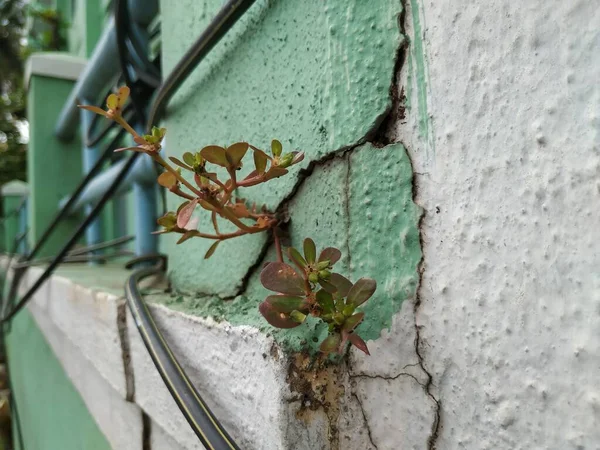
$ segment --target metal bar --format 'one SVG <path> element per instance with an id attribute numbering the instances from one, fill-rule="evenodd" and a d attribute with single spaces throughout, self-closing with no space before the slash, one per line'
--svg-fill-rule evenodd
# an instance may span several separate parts
<path id="1" fill-rule="evenodd" d="M 82 151 L 83 153 L 83 166 L 84 174 L 88 173 L 94 166 L 100 157 L 100 150 L 97 146 L 87 147 L 85 144 L 87 131 L 89 128 L 94 117 L 95 113 L 82 109 L 80 112 L 80 117 L 82 133 L 82 142 L 84 142 Z M 97 244 L 103 240 L 102 231 L 102 222 L 101 217 L 97 217 L 86 230 L 86 244 L 89 246 Z M 92 209 L 92 205 L 85 205 L 85 211 L 86 215 L 90 213 Z M 90 265 L 97 265 L 98 261 L 90 261 Z M 93 103 L 86 99 L 85 98 L 84 103 L 90 104 Z"/>

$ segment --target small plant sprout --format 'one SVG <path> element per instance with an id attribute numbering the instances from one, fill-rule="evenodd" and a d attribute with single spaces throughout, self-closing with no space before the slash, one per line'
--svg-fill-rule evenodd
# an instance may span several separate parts
<path id="1" fill-rule="evenodd" d="M 341 258 L 341 251 L 332 247 L 325 248 L 317 258 L 316 246 L 312 239 L 308 238 L 304 240 L 303 256 L 297 249 L 290 247 L 287 252 L 289 259 L 296 268 L 283 262 L 280 255 L 280 261 L 268 263 L 262 270 L 260 278 L 264 287 L 278 294 L 268 296 L 259 306 L 260 312 L 271 325 L 278 328 L 294 328 L 303 323 L 309 314 L 328 324 L 329 335 L 320 345 L 320 349 L 324 354 L 337 353 L 342 354 L 348 342 L 369 355 L 366 342 L 354 331 L 364 318 L 364 313 L 356 309 L 367 301 L 376 290 L 376 281 L 369 278 L 361 278 L 354 284 L 342 275 L 332 272 L 332 267 Z"/>
<path id="2" fill-rule="evenodd" d="M 168 158 L 173 165 L 161 157 L 160 150 L 167 129 L 153 127 L 150 134 L 140 136 L 121 115 L 129 94 L 129 87 L 121 87 L 116 94 L 109 95 L 106 102 L 107 110 L 92 106 L 79 106 L 116 122 L 132 135 L 137 146 L 120 149 L 115 151 L 129 150 L 147 154 L 166 170 L 156 179 L 159 184 L 185 200 L 175 212 L 168 212 L 157 221 L 164 228 L 156 233 L 178 233 L 182 235 L 177 244 L 194 237 L 210 239 L 215 241 L 204 257 L 209 258 L 223 240 L 274 229 L 279 221 L 274 214 L 264 207 L 250 206 L 242 199 L 233 197 L 236 190 L 257 185 L 287 174 L 289 167 L 303 161 L 304 153 L 298 152 L 283 153 L 282 144 L 274 139 L 271 144 L 271 155 L 256 147 L 244 142 L 238 142 L 226 147 L 215 145 L 206 146 L 196 153 L 187 152 L 183 154 L 183 161 L 173 157 Z M 192 215 L 197 206 L 210 212 L 214 233 L 200 232 Z M 242 161 L 249 151 L 253 152 L 254 168 L 245 178 L 238 180 L 237 172 L 243 165 Z M 218 218 L 225 219 L 237 227 L 236 231 L 222 234 L 219 230 Z M 229 179 L 221 180 L 215 171 L 210 170 L 210 164 L 226 170 Z M 193 174 L 193 184 L 182 176 L 182 169 Z M 279 241 L 274 232 L 275 241 Z"/>

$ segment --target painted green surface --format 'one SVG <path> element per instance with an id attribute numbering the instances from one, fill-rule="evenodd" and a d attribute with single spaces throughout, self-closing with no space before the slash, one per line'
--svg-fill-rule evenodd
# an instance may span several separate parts
<path id="1" fill-rule="evenodd" d="M 21 222 L 22 213 L 15 214 L 15 211 L 22 206 L 22 202 L 29 194 L 29 188 L 27 183 L 19 180 L 14 180 L 3 185 L 1 191 L 3 205 L 4 217 L 2 220 L 2 230 L 3 240 L 2 244 L 6 252 L 12 251 L 15 238 L 21 231 Z"/>
<path id="2" fill-rule="evenodd" d="M 336 269 L 354 281 L 363 276 L 375 278 L 378 283 L 378 291 L 365 305 L 366 318 L 360 329 L 365 339 L 377 339 L 383 328 L 389 328 L 393 315 L 398 312 L 403 301 L 415 296 L 418 279 L 417 267 L 421 258 L 418 224 L 422 211 L 412 201 L 412 168 L 405 150 L 400 144 L 379 148 L 366 144 L 342 157 L 338 157 L 315 169 L 290 204 L 291 229 L 290 238 L 295 245 L 300 245 L 305 236 L 310 235 L 320 248 L 331 245 L 336 246 L 345 254 L 343 260 L 336 265 Z M 235 325 L 251 325 L 273 334 L 277 341 L 292 350 L 301 350 L 306 342 L 313 349 L 327 331 L 314 321 L 291 330 L 279 330 L 271 328 L 258 313 L 257 305 L 269 292 L 263 288 L 258 279 L 259 271 L 254 271 L 244 295 L 225 302 L 217 297 L 172 295 L 152 295 L 148 298 L 187 313 L 224 319 Z M 276 260 L 272 248 L 265 260 Z M 228 276 L 224 269 L 221 276 Z"/>
<path id="3" fill-rule="evenodd" d="M 105 19 L 105 9 L 104 2 L 100 0 L 73 0 L 69 6 L 69 14 L 71 25 L 69 28 L 69 53 L 81 57 L 85 58 L 90 56 L 102 31 Z"/>
<path id="4" fill-rule="evenodd" d="M 28 92 L 28 120 L 31 125 L 28 152 L 28 175 L 30 182 L 29 226 L 28 243 L 37 242 L 46 227 L 57 212 L 60 199 L 72 192 L 82 176 L 81 145 L 78 137 L 67 143 L 59 141 L 53 136 L 57 117 L 57 105 L 64 105 L 74 83 L 66 80 L 32 75 Z M 79 222 L 78 216 L 74 216 L 61 223 L 41 250 L 38 256 L 49 256 L 57 253 L 60 248 Z"/>
<path id="5" fill-rule="evenodd" d="M 24 310 L 13 319 L 11 330 L 7 336 L 7 348 L 10 365 L 10 374 L 19 414 L 24 444 L 24 449 L 17 446 L 17 450 L 111 450 L 110 446 L 87 409 L 82 399 L 74 387 L 28 311 Z"/>
<path id="6" fill-rule="evenodd" d="M 372 130 L 390 105 L 389 93 L 397 52 L 403 38 L 397 24 L 402 5 L 396 0 L 369 2 L 363 0 L 309 1 L 273 1 L 259 0 L 197 69 L 176 95 L 169 108 L 166 144 L 168 154 L 180 156 L 183 152 L 211 144 L 229 144 L 243 139 L 263 148 L 274 138 L 281 140 L 286 148 L 306 151 L 304 166 L 342 148 L 359 143 Z M 202 259 L 210 243 L 199 239 L 191 240 L 183 246 L 174 246 L 175 238 L 167 236 L 163 246 L 169 255 L 172 281 L 180 289 L 190 292 L 216 293 L 222 296 L 233 296 L 239 289 L 242 277 L 256 260 L 256 254 L 266 236 L 254 236 L 223 243 L 208 263 Z M 222 4 L 221 0 L 211 0 L 206 2 L 161 0 L 164 71 L 168 73 L 209 22 Z M 297 167 L 287 176 L 239 194 L 251 200 L 258 200 L 273 208 L 290 192 L 299 174 Z M 169 196 L 170 209 L 177 208 L 176 198 Z"/>

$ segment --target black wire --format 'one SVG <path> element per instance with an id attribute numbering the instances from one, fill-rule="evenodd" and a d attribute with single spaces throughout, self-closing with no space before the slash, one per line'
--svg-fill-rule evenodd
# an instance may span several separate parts
<path id="1" fill-rule="evenodd" d="M 230 0 L 220 10 L 205 30 L 191 47 L 183 56 L 163 83 L 157 94 L 151 107 L 149 117 L 147 123 L 147 129 L 150 130 L 153 125 L 158 123 L 159 119 L 164 115 L 165 109 L 168 103 L 181 84 L 188 78 L 190 74 L 201 61 L 229 30 L 256 0 Z"/>
<path id="2" fill-rule="evenodd" d="M 65 205 L 57 213 L 33 248 L 25 258 L 26 262 L 32 260 L 43 246 L 56 227 L 62 220 L 70 214 L 70 210 L 89 183 L 102 169 L 106 161 L 111 157 L 114 146 L 121 138 L 125 131 L 121 129 L 113 139 L 88 173 L 84 177 L 75 189 L 73 193 Z"/>
<path id="3" fill-rule="evenodd" d="M 152 267 L 139 269 L 132 274 L 126 282 L 125 291 L 127 303 L 143 341 L 154 363 L 166 386 L 188 422 L 204 446 L 214 450 L 239 450 L 239 448 L 208 407 L 177 360 L 157 326 L 149 309 L 139 291 L 138 284 L 142 279 L 165 271 L 165 259 L 163 255 L 154 254 L 141 258 L 137 258 L 126 265 L 130 267 L 141 262 L 159 259 L 159 263 Z"/>

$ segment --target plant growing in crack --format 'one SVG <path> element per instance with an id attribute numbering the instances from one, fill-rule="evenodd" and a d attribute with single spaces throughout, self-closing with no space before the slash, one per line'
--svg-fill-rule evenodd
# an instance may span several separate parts
<path id="1" fill-rule="evenodd" d="M 283 262 L 283 257 L 276 229 L 279 223 L 277 216 L 264 207 L 248 206 L 245 200 L 234 196 L 238 189 L 252 187 L 287 174 L 289 167 L 303 160 L 304 154 L 300 152 L 283 153 L 281 142 L 273 140 L 271 144 L 271 155 L 256 147 L 245 142 L 238 142 L 226 147 L 209 145 L 194 153 L 186 152 L 181 159 L 169 157 L 173 166 L 160 155 L 166 129 L 153 127 L 150 134 L 140 136 L 122 116 L 123 108 L 129 96 L 129 88 L 121 87 L 118 92 L 109 95 L 106 102 L 107 111 L 95 106 L 79 105 L 84 109 L 92 111 L 118 123 L 131 135 L 137 146 L 123 148 L 115 151 L 129 150 L 146 154 L 166 170 L 156 179 L 159 184 L 184 200 L 176 211 L 169 211 L 156 222 L 164 228 L 159 233 L 177 233 L 182 235 L 177 244 L 194 237 L 214 240 L 204 257 L 209 258 L 215 251 L 220 242 L 240 236 L 272 230 L 279 261 L 266 264 L 261 273 L 261 282 L 268 289 L 278 294 L 269 296 L 260 304 L 259 311 L 270 324 L 279 328 L 292 328 L 302 325 L 309 314 L 328 324 L 329 336 L 319 345 L 323 353 L 343 353 L 348 343 L 369 354 L 366 342 L 354 331 L 364 318 L 364 312 L 356 310 L 376 292 L 376 281 L 369 278 L 361 278 L 355 283 L 332 271 L 334 265 L 341 257 L 341 251 L 329 246 L 317 256 L 315 243 L 308 237 L 304 242 L 304 256 L 294 247 L 288 248 L 288 256 L 297 269 Z M 198 231 L 198 220 L 191 218 L 197 206 L 210 213 L 214 234 Z M 249 151 L 253 152 L 254 170 L 241 180 L 237 179 L 237 172 L 242 166 L 242 161 Z M 222 233 L 219 228 L 218 218 L 224 219 L 237 227 L 235 232 Z M 218 173 L 208 169 L 209 163 L 226 171 L 227 179 L 220 179 Z M 193 174 L 194 185 L 182 175 L 182 169 Z"/>
<path id="2" fill-rule="evenodd" d="M 119 149 L 115 151 L 129 150 L 147 154 L 166 170 L 158 177 L 158 183 L 174 194 L 184 199 L 177 210 L 168 212 L 158 219 L 158 224 L 164 228 L 156 233 L 177 233 L 182 235 L 177 244 L 195 237 L 215 240 L 204 257 L 209 258 L 215 251 L 220 242 L 240 236 L 274 230 L 279 221 L 275 214 L 267 210 L 264 206 L 259 208 L 255 205 L 247 205 L 244 199 L 234 197 L 234 193 L 240 188 L 252 187 L 287 174 L 289 167 L 303 161 L 304 153 L 298 152 L 283 153 L 282 144 L 274 139 L 271 144 L 271 155 L 256 147 L 245 142 L 238 142 L 226 147 L 215 145 L 206 146 L 196 153 L 187 152 L 183 154 L 183 161 L 173 157 L 168 158 L 177 168 L 165 160 L 160 154 L 166 129 L 153 127 L 151 134 L 140 136 L 122 116 L 123 108 L 129 95 L 129 88 L 121 87 L 117 93 L 109 95 L 106 102 L 107 111 L 94 106 L 80 105 L 80 107 L 92 111 L 118 123 L 132 136 L 137 146 Z M 201 232 L 197 229 L 198 221 L 191 217 L 197 206 L 210 213 L 214 233 Z M 250 149 L 253 154 L 254 170 L 241 180 L 237 179 L 237 172 L 243 165 L 242 161 Z M 237 228 L 235 232 L 222 233 L 219 228 L 218 218 L 225 219 Z M 209 164 L 225 169 L 228 179 L 222 180 L 216 172 L 209 169 Z M 188 181 L 182 174 L 182 169 L 193 174 L 194 185 Z M 254 222 L 249 224 L 243 220 Z"/>
<path id="3" fill-rule="evenodd" d="M 335 353 L 342 354 L 348 342 L 369 355 L 366 342 L 354 331 L 364 318 L 364 312 L 356 310 L 371 297 L 376 289 L 376 281 L 369 278 L 361 278 L 355 284 L 342 275 L 332 272 L 333 265 L 341 258 L 341 251 L 330 246 L 322 250 L 318 258 L 315 242 L 308 237 L 304 241 L 304 255 L 291 246 L 287 251 L 290 260 L 298 270 L 283 262 L 282 251 L 278 248 L 279 261 L 268 263 L 263 269 L 260 276 L 261 282 L 265 288 L 278 293 L 277 295 L 269 295 L 259 306 L 260 312 L 269 323 L 278 328 L 292 328 L 302 325 L 309 314 L 328 324 L 329 335 L 320 345 L 320 350 L 325 354 Z"/>

